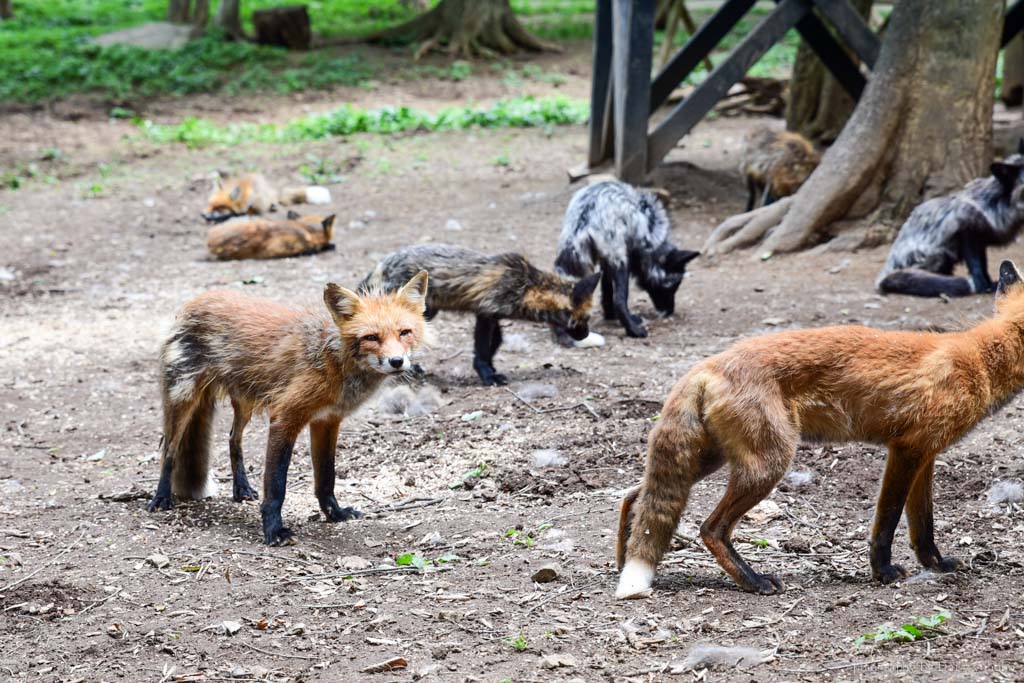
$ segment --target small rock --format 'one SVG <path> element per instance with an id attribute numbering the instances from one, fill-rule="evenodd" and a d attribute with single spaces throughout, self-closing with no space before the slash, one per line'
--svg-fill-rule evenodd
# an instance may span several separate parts
<path id="1" fill-rule="evenodd" d="M 786 324 L 790 321 L 786 318 L 782 317 L 770 317 L 762 320 L 762 324 L 769 326 L 781 326 Z"/>
<path id="2" fill-rule="evenodd" d="M 154 208 L 156 205 L 156 200 L 151 197 L 147 197 L 142 200 L 143 205 L 147 208 Z"/>
<path id="3" fill-rule="evenodd" d="M 479 410 L 461 415 L 461 420 L 465 422 L 472 422 L 480 420 L 484 415 L 484 411 Z"/>
<path id="4" fill-rule="evenodd" d="M 86 461 L 93 462 L 99 461 L 104 459 L 106 455 L 106 449 L 102 449 L 86 457 Z"/>
<path id="5" fill-rule="evenodd" d="M 531 575 L 531 579 L 537 583 L 548 583 L 556 580 L 559 576 L 559 565 L 553 563 L 549 563 L 540 568 Z"/>
<path id="6" fill-rule="evenodd" d="M 540 665 L 543 669 L 554 669 L 564 667 L 577 667 L 577 662 L 575 657 L 569 654 L 555 653 L 554 654 L 542 655 Z"/>
<path id="7" fill-rule="evenodd" d="M 782 515 L 782 511 L 778 504 L 766 499 L 757 504 L 753 509 L 748 512 L 746 516 L 753 522 L 757 524 L 762 524 L 778 517 Z"/>
<path id="8" fill-rule="evenodd" d="M 351 229 L 363 229 L 367 227 L 367 223 L 363 221 L 359 220 L 351 220 L 347 226 Z"/>
<path id="9" fill-rule="evenodd" d="M 156 568 L 160 569 L 170 565 L 170 560 L 166 555 L 155 553 L 146 558 L 146 562 Z"/>
<path id="10" fill-rule="evenodd" d="M 448 219 L 445 224 L 445 230 L 452 231 L 461 231 L 463 228 L 459 221 L 452 219 Z"/>
<path id="11" fill-rule="evenodd" d="M 285 631 L 285 635 L 292 636 L 296 636 L 304 634 L 306 632 L 306 628 L 304 623 L 299 622 L 292 625 Z"/>
<path id="12" fill-rule="evenodd" d="M 359 556 L 345 556 L 339 559 L 339 566 L 344 569 L 354 570 L 358 570 L 370 568 L 373 564 L 368 560 Z"/>

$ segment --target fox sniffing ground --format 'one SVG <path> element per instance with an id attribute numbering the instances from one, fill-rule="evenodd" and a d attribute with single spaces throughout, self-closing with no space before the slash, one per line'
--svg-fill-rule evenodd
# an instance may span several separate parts
<path id="1" fill-rule="evenodd" d="M 962 561 L 942 555 L 934 540 L 932 490 L 935 457 L 1024 388 L 1024 284 L 1016 267 L 1007 260 L 1000 266 L 995 315 L 963 333 L 885 332 L 856 325 L 786 332 L 749 339 L 695 365 L 672 389 L 650 438 L 643 483 L 627 495 L 622 505 L 616 554 L 621 574 L 616 595 L 621 598 L 642 595 L 651 587 L 656 565 L 666 551 L 694 484 L 727 463 L 731 471 L 725 494 L 700 529 L 702 539 L 726 573 L 745 590 L 768 595 L 784 589 L 780 579 L 753 571 L 731 544 L 731 532 L 743 515 L 769 494 L 788 469 L 800 439 L 838 442 L 857 441 L 886 444 L 889 451 L 870 539 L 870 563 L 874 577 L 886 584 L 906 576 L 907 571 L 891 562 L 891 542 L 905 506 L 911 545 L 921 565 L 942 573 L 962 568 Z"/>
<path id="2" fill-rule="evenodd" d="M 502 342 L 501 319 L 517 319 L 550 324 L 577 341 L 589 336 L 589 314 L 599 275 L 595 274 L 578 281 L 572 281 L 536 268 L 521 254 L 511 252 L 491 256 L 466 248 L 439 244 L 408 247 L 385 256 L 359 286 L 359 291 L 392 290 L 407 280 L 410 274 L 422 270 L 430 273 L 431 285 L 427 299 L 425 316 L 429 321 L 440 311 L 470 312 L 476 315 L 473 366 L 483 383 L 489 385 L 507 385 L 507 376 L 497 373 L 492 360 Z"/>
<path id="3" fill-rule="evenodd" d="M 740 170 L 747 182 L 748 196 L 746 211 L 754 209 L 759 199 L 762 206 L 768 205 L 781 198 L 794 194 L 820 163 L 820 155 L 811 142 L 798 133 L 761 128 L 744 137 Z"/>
<path id="4" fill-rule="evenodd" d="M 278 206 L 285 206 L 295 204 L 328 204 L 331 200 L 329 190 L 321 186 L 312 186 L 275 189 L 262 174 L 255 173 L 219 180 L 215 189 L 209 197 L 207 208 L 200 215 L 209 222 L 221 222 L 237 216 L 252 215 L 262 215 L 276 210 Z"/>
<path id="5" fill-rule="evenodd" d="M 302 216 L 293 211 L 289 211 L 285 220 L 276 220 L 261 218 L 237 218 L 214 226 L 209 230 L 207 244 L 209 252 L 218 260 L 259 259 L 275 259 L 317 253 L 335 248 L 331 241 L 335 216 Z"/>
<path id="6" fill-rule="evenodd" d="M 246 476 L 241 448 L 243 431 L 255 411 L 266 411 L 271 419 L 264 468 L 262 519 L 265 542 L 271 546 L 292 541 L 292 532 L 284 526 L 281 513 L 294 442 L 308 423 L 316 496 L 327 521 L 338 522 L 361 516 L 353 507 L 340 507 L 334 495 L 336 442 L 341 421 L 373 394 L 386 377 L 407 371 L 428 330 L 423 315 L 427 292 L 427 274 L 421 271 L 393 293 L 361 296 L 333 283 L 324 289 L 325 310 L 300 310 L 230 291 L 214 291 L 199 296 L 182 308 L 160 355 L 160 381 L 164 420 L 160 481 L 148 510 L 170 509 L 174 495 L 196 499 L 212 495 L 210 473 L 210 438 L 216 400 L 225 396 L 230 399 L 234 413 L 229 444 L 234 501 L 258 499 Z"/>

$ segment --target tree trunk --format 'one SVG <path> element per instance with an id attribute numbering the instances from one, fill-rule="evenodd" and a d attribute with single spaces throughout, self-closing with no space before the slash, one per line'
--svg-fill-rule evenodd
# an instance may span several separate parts
<path id="1" fill-rule="evenodd" d="M 254 29 L 257 43 L 285 47 L 289 49 L 302 50 L 309 49 L 311 42 L 311 32 L 310 21 L 306 6 L 302 5 L 293 5 L 255 11 L 252 16 Z"/>
<path id="2" fill-rule="evenodd" d="M 1006 106 L 1020 106 L 1024 100 L 1024 34 L 1018 33 L 1006 46 L 1004 51 L 1003 68 L 1003 74 L 1000 98 Z"/>
<path id="3" fill-rule="evenodd" d="M 800 43 L 794 66 L 790 89 L 790 96 L 786 111 L 786 125 L 788 130 L 797 132 L 818 143 L 829 144 L 836 139 L 854 109 L 855 102 L 835 79 L 813 51 L 805 42 Z M 869 16 L 873 0 L 852 0 L 851 4 L 866 20 Z"/>
<path id="4" fill-rule="evenodd" d="M 0 0 L 0 19 L 10 19 L 14 16 L 12 4 L 12 0 Z"/>
<path id="5" fill-rule="evenodd" d="M 241 24 L 240 15 L 240 0 L 221 0 L 216 13 L 214 22 L 215 26 L 221 29 L 236 38 L 244 38 L 244 32 Z"/>
<path id="6" fill-rule="evenodd" d="M 393 42 L 404 43 L 422 41 L 413 58 L 418 59 L 428 51 L 446 46 L 447 53 L 453 56 L 465 57 L 510 55 L 520 51 L 557 51 L 556 47 L 539 40 L 527 31 L 515 16 L 508 0 L 442 0 L 433 9 L 403 24 L 371 35 L 367 40 L 371 42 Z"/>
<path id="7" fill-rule="evenodd" d="M 190 15 L 190 0 L 170 0 L 168 7 L 167 21 L 174 23 L 188 23 Z"/>
<path id="8" fill-rule="evenodd" d="M 792 199 L 781 222 L 764 220 L 767 211 L 757 210 L 725 222 L 712 234 L 705 249 L 718 253 L 751 245 L 763 239 L 768 253 L 800 250 L 826 239 L 828 226 L 839 220 L 861 218 L 873 212 L 875 220 L 901 221 L 923 199 L 950 191 L 983 174 L 990 159 L 995 66 L 1003 20 L 1003 3 L 986 0 L 901 0 L 895 4 L 873 74 L 851 118 L 814 173 Z"/>
<path id="9" fill-rule="evenodd" d="M 209 19 L 209 0 L 196 0 L 194 10 L 192 14 L 192 22 L 194 29 L 194 33 L 201 33 L 205 28 Z"/>

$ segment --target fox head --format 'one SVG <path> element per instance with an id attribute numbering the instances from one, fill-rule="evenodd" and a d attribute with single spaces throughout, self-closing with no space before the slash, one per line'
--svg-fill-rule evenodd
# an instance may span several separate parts
<path id="1" fill-rule="evenodd" d="M 402 288 L 392 293 L 359 295 L 334 283 L 329 283 L 325 288 L 324 301 L 338 328 L 346 348 L 357 364 L 383 374 L 396 374 L 411 368 L 413 351 L 426 340 L 427 326 L 423 314 L 426 305 L 427 285 L 427 271 L 420 271 Z"/>
<path id="2" fill-rule="evenodd" d="M 1001 162 L 995 162 L 991 164 L 990 169 L 991 173 L 999 182 L 1003 188 L 1005 195 L 1009 197 L 1011 205 L 1024 205 L 1024 137 L 1019 140 L 1017 153 L 1009 156 Z"/>
<path id="3" fill-rule="evenodd" d="M 207 208 L 201 214 L 204 219 L 212 223 L 222 222 L 232 217 L 247 213 L 251 189 L 250 183 L 237 178 L 231 178 L 218 185 L 214 192 L 210 195 Z"/>
<path id="4" fill-rule="evenodd" d="M 995 300 L 997 313 L 1005 312 L 1012 307 L 1018 312 L 1024 312 L 1024 279 L 1012 261 L 1004 260 L 1000 266 Z"/>
<path id="5" fill-rule="evenodd" d="M 289 210 L 286 215 L 288 220 L 301 223 L 313 238 L 315 244 L 319 245 L 325 251 L 334 249 L 334 245 L 330 243 L 332 237 L 333 227 L 335 220 L 335 215 L 331 215 L 325 218 L 320 216 L 312 215 L 303 216 L 294 210 Z"/>
<path id="6" fill-rule="evenodd" d="M 523 299 L 525 317 L 541 322 L 546 322 L 566 330 L 571 337 L 578 341 L 586 338 L 589 334 L 589 318 L 594 292 L 601 277 L 601 273 L 594 273 L 578 281 L 573 282 L 554 275 L 544 274 L 526 289 Z"/>
<path id="7" fill-rule="evenodd" d="M 665 243 L 653 253 L 650 261 L 643 266 L 637 274 L 640 285 L 649 296 L 656 309 L 662 316 L 667 317 L 674 313 L 675 295 L 685 275 L 686 265 L 700 254 L 699 252 L 679 249 Z"/>

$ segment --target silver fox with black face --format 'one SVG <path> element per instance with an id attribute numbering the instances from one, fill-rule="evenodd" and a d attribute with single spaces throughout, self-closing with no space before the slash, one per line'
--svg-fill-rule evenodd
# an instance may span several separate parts
<path id="1" fill-rule="evenodd" d="M 885 265 L 876 281 L 878 291 L 928 297 L 946 296 L 955 297 L 994 291 L 995 285 L 988 275 L 986 248 L 991 246 L 1008 244 L 1014 240 L 1024 225 L 1024 138 L 1019 142 L 1017 154 L 991 165 L 991 176 L 970 181 L 962 190 L 952 195 L 931 199 L 921 204 L 914 210 L 900 229 Z M 965 262 L 971 279 L 952 275 L 955 264 Z"/>
<path id="2" fill-rule="evenodd" d="M 670 224 L 666 211 L 657 195 L 618 181 L 607 181 L 583 188 L 573 196 L 563 221 L 555 267 L 558 273 L 579 278 L 601 270 L 601 298 L 605 319 L 618 319 L 630 337 L 648 336 L 640 317 L 632 314 L 628 307 L 628 288 L 631 274 L 650 297 L 656 309 L 665 317 L 674 313 L 674 296 L 683 279 L 687 263 L 698 256 L 699 252 L 678 249 L 668 242 Z"/>

